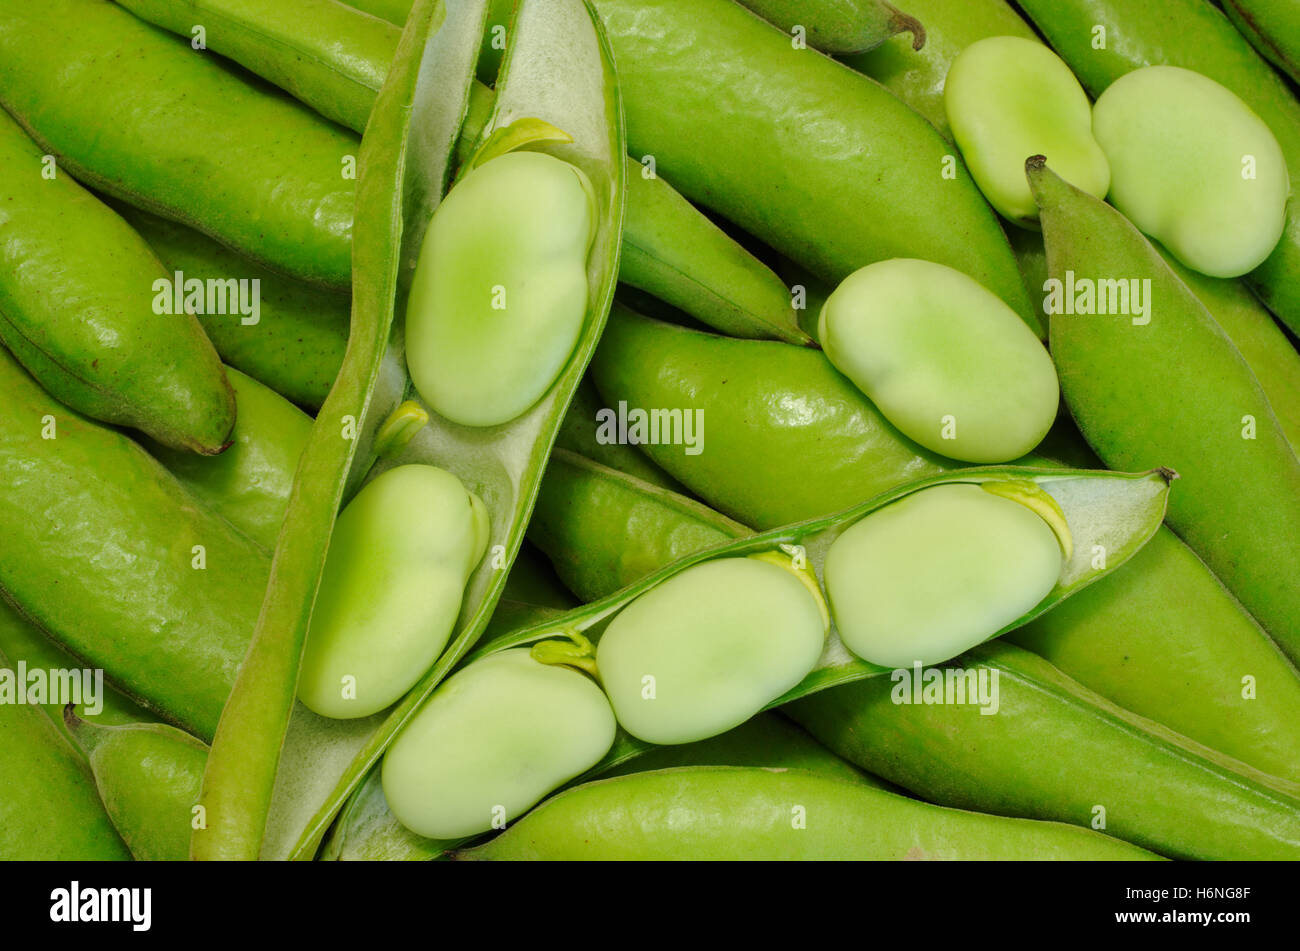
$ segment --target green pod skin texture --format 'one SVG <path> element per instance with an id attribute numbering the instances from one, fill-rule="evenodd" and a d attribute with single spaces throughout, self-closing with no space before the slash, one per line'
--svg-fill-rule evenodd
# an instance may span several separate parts
<path id="1" fill-rule="evenodd" d="M 851 54 L 871 50 L 900 32 L 910 34 L 909 41 L 912 49 L 922 49 L 927 39 L 922 23 L 883 0 L 777 0 L 741 0 L 742 4 L 777 27 L 791 34 L 796 27 L 804 29 L 807 45 L 828 54 Z"/>
<path id="2" fill-rule="evenodd" d="M 116 0 L 143 20 L 183 36 L 191 36 L 195 25 L 203 26 L 205 47 L 246 66 L 287 91 L 329 119 L 358 131 L 362 131 L 395 49 L 399 31 L 390 23 L 374 17 L 361 17 L 334 0 L 296 0 L 287 6 L 256 0 Z M 296 54 L 287 60 L 266 52 L 284 47 Z M 334 50 L 327 62 L 322 62 L 317 51 L 321 45 Z M 347 36 L 346 45 L 338 42 L 338 36 Z"/>
<path id="3" fill-rule="evenodd" d="M 0 473 L 7 490 L 0 495 L 0 591 L 57 643 L 92 667 L 103 667 L 107 679 L 138 702 L 205 739 L 211 737 L 253 633 L 269 571 L 269 558 L 257 545 L 189 494 L 161 465 L 125 436 L 84 419 L 54 401 L 6 354 L 0 353 L 0 389 L 6 408 L 0 428 Z"/>
<path id="4" fill-rule="evenodd" d="M 1054 532 L 1041 517 L 1020 502 L 991 494 L 977 485 L 941 485 L 917 492 L 868 515 L 837 538 L 826 555 L 824 578 L 832 614 L 846 647 L 865 660 L 889 668 L 909 668 L 914 662 L 929 665 L 946 661 L 984 640 L 1030 610 L 1050 592 L 1062 570 L 1062 554 Z"/>
<path id="5" fill-rule="evenodd" d="M 687 456 L 680 445 L 649 444 L 639 448 L 712 507 L 744 523 L 763 530 L 843 509 L 897 485 L 951 469 L 955 465 L 915 445 L 895 430 L 862 393 L 834 369 L 823 353 L 773 342 L 736 340 L 693 331 L 647 319 L 615 306 L 591 366 L 591 377 L 609 407 L 625 401 L 629 407 L 701 409 L 705 420 L 704 451 Z"/>
<path id="6" fill-rule="evenodd" d="M 599 414 L 602 409 L 607 410 L 589 375 L 584 378 L 575 392 L 556 438 L 556 448 L 565 449 L 649 483 L 683 494 L 688 493 L 684 486 L 661 469 L 634 447 L 617 442 L 602 441 L 599 431 Z"/>
<path id="7" fill-rule="evenodd" d="M 487 515 L 481 502 L 451 474 L 430 465 L 404 465 L 384 472 L 364 487 L 341 512 L 334 529 L 311 622 L 299 680 L 299 699 L 316 714 L 341 719 L 365 717 L 391 706 L 422 676 L 446 645 L 460 611 L 466 580 L 485 552 L 488 535 Z"/>
<path id="8" fill-rule="evenodd" d="M 348 297 L 262 268 L 193 229 L 123 204 L 117 209 L 150 245 L 169 271 L 201 280 L 239 280 L 258 281 L 259 308 L 256 324 L 242 322 L 252 318 L 241 314 L 202 314 L 197 318 L 223 361 L 313 412 L 320 408 L 339 370 L 347 344 L 350 315 Z"/>
<path id="9" fill-rule="evenodd" d="M 545 153 L 518 151 L 492 159 L 459 180 L 435 212 L 421 248 L 406 312 L 406 355 L 411 377 L 422 398 L 440 415 L 467 426 L 495 426 L 519 417 L 539 400 L 566 365 L 581 332 L 587 305 L 587 258 L 595 232 L 595 201 L 589 181 L 580 169 Z"/>
<path id="10" fill-rule="evenodd" d="M 1046 658 L 1066 674 L 1115 703 L 1260 770 L 1294 782 L 1300 781 L 1300 679 L 1283 654 L 1190 549 L 1164 528 L 1128 564 L 1005 638 Z"/>
<path id="11" fill-rule="evenodd" d="M 1286 157 L 1291 180 L 1300 182 L 1300 104 L 1285 83 L 1251 47 L 1219 9 L 1203 0 L 1024 0 L 1019 7 L 1034 21 L 1091 95 L 1098 98 L 1111 83 L 1132 70 L 1152 65 L 1170 65 L 1196 71 L 1233 91 L 1260 117 L 1276 137 Z M 1285 233 L 1269 259 L 1247 278 L 1260 299 L 1293 330 L 1300 333 L 1300 206 L 1293 200 L 1289 207 Z M 1094 29 L 1105 28 L 1105 49 L 1094 49 Z"/>
<path id="12" fill-rule="evenodd" d="M 1300 356 L 1264 306 L 1242 281 L 1212 278 L 1186 268 L 1156 242 L 1151 242 L 1164 261 L 1202 303 L 1249 364 L 1264 391 L 1293 450 L 1300 451 Z M 1042 234 L 1016 229 L 1011 235 L 1012 244 L 1031 292 L 1042 295 L 1047 300 L 1045 284 L 1049 276 Z M 1093 467 L 1097 462 L 1065 460 L 1082 468 Z"/>
<path id="13" fill-rule="evenodd" d="M 1093 136 L 1092 105 L 1067 64 L 1038 41 L 1012 36 L 982 38 L 962 51 L 953 62 L 945 86 L 945 105 L 951 130 L 974 179 L 989 202 L 1005 219 L 1023 227 L 1036 228 L 1037 210 L 1023 173 L 1024 160 L 1034 154 L 1046 154 L 1065 179 L 1100 199 L 1105 197 L 1110 186 L 1110 171 L 1107 158 Z"/>
<path id="14" fill-rule="evenodd" d="M 551 791 L 595 765 L 607 753 L 615 738 L 615 718 L 601 690 L 589 677 L 571 668 L 540 663 L 524 648 L 486 656 L 448 679 L 399 735 L 384 758 L 382 779 L 385 796 L 396 817 L 411 830 L 426 837 L 451 839 L 477 834 L 518 818 Z"/>
<path id="15" fill-rule="evenodd" d="M 938 807 L 874 789 L 802 771 L 736 767 L 689 767 L 641 773 L 590 783 L 557 795 L 487 845 L 455 855 L 468 860 L 1027 860 L 1149 860 L 1157 857 L 1142 849 L 1092 831 L 1055 823 L 1032 822 Z"/>
<path id="16" fill-rule="evenodd" d="M 620 725 L 636 738 L 662 745 L 696 742 L 737 726 L 800 682 L 817 664 L 828 632 L 821 605 L 793 570 L 758 558 L 722 558 L 689 568 L 643 594 L 622 609 L 606 629 L 597 647 L 596 664 Z"/>
<path id="17" fill-rule="evenodd" d="M 397 26 L 403 26 L 411 10 L 412 0 L 347 0 L 347 5 L 376 17 L 383 19 Z"/>
<path id="18" fill-rule="evenodd" d="M 528 529 L 528 537 L 549 556 L 564 584 L 584 602 L 595 601 L 681 557 L 750 533 L 749 529 L 689 499 L 559 448 L 552 452 Z"/>
<path id="19" fill-rule="evenodd" d="M 1037 331 L 1038 325 L 996 219 L 959 163 L 955 180 L 941 177 L 951 149 L 927 122 L 875 83 L 814 51 L 793 49 L 789 37 L 727 0 L 707 0 L 687 5 L 668 0 L 597 0 L 619 67 L 632 154 L 653 154 L 662 173 L 688 198 L 713 209 L 826 280 L 838 281 L 865 264 L 896 257 L 917 257 L 961 269 L 1000 296 Z"/>
<path id="20" fill-rule="evenodd" d="M 775 712 L 763 712 L 728 732 L 695 743 L 651 748 L 637 757 L 603 772 L 601 779 L 663 769 L 690 766 L 740 766 L 805 770 L 830 778 L 885 789 L 888 784 L 860 770 L 834 754 L 789 720 Z"/>
<path id="21" fill-rule="evenodd" d="M 1253 270 L 1267 258 L 1283 233 L 1290 183 L 1282 149 L 1264 122 L 1228 89 L 1198 73 L 1177 67 L 1153 66 L 1133 71 L 1118 79 L 1096 100 L 1093 128 L 1113 167 L 1109 200 L 1139 228 L 1159 241 L 1189 268 L 1214 277 L 1233 278 Z M 1246 155 L 1253 161 L 1252 175 L 1246 176 Z"/>
<path id="22" fill-rule="evenodd" d="M 1052 360 L 1037 338 L 998 297 L 961 272 L 926 261 L 897 259 L 869 265 L 849 276 L 828 296 L 820 314 L 818 338 L 830 362 L 853 382 L 900 431 L 933 452 L 971 463 L 998 463 L 1013 460 L 1032 450 L 1043 439 L 1056 417 L 1059 392 Z"/>
<path id="23" fill-rule="evenodd" d="M 628 187 L 628 217 L 619 274 L 620 280 L 649 293 L 731 337 L 772 338 L 805 345 L 811 341 L 797 327 L 788 287 L 766 266 L 722 231 L 657 175 L 647 176 L 645 167 L 629 158 L 626 180 Z"/>
<path id="24" fill-rule="evenodd" d="M 0 333 L 2 341 L 54 396 L 78 411 L 102 421 L 136 428 L 170 446 L 213 455 L 226 447 L 235 419 L 234 399 L 217 355 L 193 315 L 155 314 L 153 283 L 168 276 L 148 246 L 126 223 L 60 169 L 48 180 L 42 152 L 7 114 L 0 112 Z"/>
<path id="25" fill-rule="evenodd" d="M 28 671 L 35 669 L 50 671 L 74 670 L 81 666 L 80 662 L 70 656 L 0 597 L 0 654 L 7 656 L 14 667 L 21 662 L 25 664 Z M 155 721 L 155 717 L 105 682 L 96 706 L 100 708 L 97 713 L 89 712 L 84 702 L 74 708 L 77 716 L 100 724 L 111 725 Z M 55 699 L 42 705 L 52 722 L 66 733 L 63 715 L 63 704 Z"/>
<path id="26" fill-rule="evenodd" d="M 996 36 L 1012 36 L 1030 40 L 1036 39 L 1036 34 L 1004 0 L 908 0 L 908 12 L 925 24 L 926 44 L 920 51 L 914 50 L 906 37 L 895 37 L 873 51 L 844 58 L 847 64 L 879 82 L 927 119 L 948 139 L 952 140 L 944 99 L 946 78 L 952 63 L 962 50 L 981 39 Z"/>
<path id="27" fill-rule="evenodd" d="M 102 807 L 94 783 L 82 758 L 45 713 L 35 705 L 0 702 L 0 826 L 0 860 L 77 860 L 129 860 L 131 856 Z M 0 671 L 7 673 L 15 668 L 0 650 Z"/>
<path id="28" fill-rule="evenodd" d="M 980 705 L 968 703 L 897 703 L 891 693 L 911 694 L 908 685 L 879 677 L 823 691 L 790 704 L 784 710 L 838 755 L 935 803 L 989 813 L 1091 825 L 1103 807 L 1107 833 L 1173 858 L 1215 860 L 1295 859 L 1300 853 L 1300 802 L 1295 785 L 1269 777 L 1112 704 L 1071 680 L 1043 659 L 1010 645 L 997 642 L 975 648 L 956 663 L 966 672 L 997 671 L 998 713 L 984 716 Z"/>
<path id="29" fill-rule="evenodd" d="M 133 204 L 191 226 L 271 268 L 331 287 L 346 288 L 350 281 L 354 178 L 345 177 L 357 152 L 357 139 L 296 103 L 253 86 L 214 58 L 139 20 L 116 4 L 92 0 L 5 0 L 0 5 L 0 101 L 37 140 L 80 180 Z"/>
<path id="30" fill-rule="evenodd" d="M 111 820 L 137 861 L 185 861 L 188 857 L 194 806 L 198 803 L 202 775 L 207 757 L 207 746 L 181 730 L 161 724 L 140 724 L 105 726 L 87 722 L 70 713 L 66 715 L 67 726 L 88 759 L 100 797 Z"/>
<path id="31" fill-rule="evenodd" d="M 312 426 L 312 419 L 274 391 L 233 369 L 226 369 L 235 394 L 239 413 L 231 446 L 217 458 L 201 457 L 156 447 L 152 453 L 199 499 L 268 551 L 272 551 L 282 525 L 296 467 Z"/>
<path id="32" fill-rule="evenodd" d="M 1296 81 L 1300 83 L 1300 8 L 1291 0 L 1223 0 L 1222 6 L 1227 15 L 1258 52 Z"/>
<path id="33" fill-rule="evenodd" d="M 1300 453 L 1300 355 L 1266 309 L 1241 281 L 1213 278 L 1186 268 L 1158 243 L 1152 242 L 1164 261 L 1204 305 L 1219 326 L 1228 336 L 1250 366 L 1273 408 L 1279 424 L 1295 452 Z"/>
<path id="34" fill-rule="evenodd" d="M 1087 279 L 1150 279 L 1150 324 L 1136 327 L 1129 316 L 1052 315 L 1051 345 L 1065 399 L 1083 435 L 1107 466 L 1123 471 L 1157 463 L 1174 468 L 1182 477 L 1170 500 L 1167 521 L 1251 612 L 1294 661 L 1300 658 L 1300 600 L 1295 598 L 1294 566 L 1300 563 L 1300 465 L 1250 367 L 1203 306 L 1165 264 L 1156 251 L 1120 213 L 1032 163 L 1028 172 L 1041 212 L 1051 277 L 1064 282 L 1068 269 Z M 1242 439 L 1246 416 L 1254 417 L 1255 439 Z"/>

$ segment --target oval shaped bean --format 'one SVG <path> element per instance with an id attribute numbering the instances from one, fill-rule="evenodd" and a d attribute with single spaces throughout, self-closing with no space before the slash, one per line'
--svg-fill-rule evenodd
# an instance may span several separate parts
<path id="1" fill-rule="evenodd" d="M 1134 845 L 1089 830 L 1058 823 L 1001 817 L 935 806 L 862 785 L 801 771 L 744 767 L 685 767 L 641 773 L 585 784 L 554 797 L 511 829 L 482 847 L 457 854 L 457 859 L 546 860 L 1005 860 L 1060 859 L 1153 860 L 1156 856 Z"/>
<path id="2" fill-rule="evenodd" d="M 926 261 L 897 259 L 866 266 L 848 277 L 827 299 L 819 319 L 819 338 L 830 362 L 858 386 L 894 425 L 925 448 L 962 461 L 990 463 L 1010 461 L 1032 450 L 1050 430 L 1058 408 L 1058 384 L 1051 358 L 1035 336 L 999 298 L 959 271 Z"/>
<path id="3" fill-rule="evenodd" d="M 384 759 L 382 772 L 383 792 L 394 815 L 411 830 L 427 837 L 451 839 L 482 833 L 520 816 L 548 793 L 595 765 L 609 750 L 615 738 L 615 717 L 602 691 L 589 677 L 571 668 L 540 663 L 523 647 L 489 655 L 465 667 L 441 685 L 392 745 Z"/>
<path id="4" fill-rule="evenodd" d="M 595 222 L 591 185 L 582 171 L 558 158 L 539 152 L 511 152 L 486 162 L 459 182 L 435 212 L 420 253 L 407 308 L 406 333 L 407 362 L 414 385 L 431 408 L 452 421 L 471 426 L 494 426 L 518 417 L 541 398 L 567 362 L 581 331 L 587 303 L 586 261 Z"/>
<path id="5" fill-rule="evenodd" d="M 819 593 L 793 569 L 759 557 L 731 557 L 690 567 L 637 598 L 611 621 L 597 647 L 596 664 L 620 724 L 635 737 L 657 744 L 689 743 L 721 733 L 740 724 L 798 683 L 815 665 L 822 652 L 828 627 Z"/>
<path id="6" fill-rule="evenodd" d="M 948 73 L 944 92 L 947 117 L 958 146 L 984 196 L 1005 218 L 1021 226 L 1036 227 L 1038 211 L 1024 174 L 1024 161 L 1032 155 L 1046 154 L 1063 177 L 1093 195 L 1104 199 L 1110 185 L 1109 163 L 1092 134 L 1092 110 L 1087 96 L 1069 67 L 1053 52 L 1035 40 L 1012 36 L 998 36 L 976 41 L 957 56 Z"/>
<path id="7" fill-rule="evenodd" d="M 1041 601 L 1054 586 L 1062 568 L 1062 552 L 1055 533 L 1045 520 L 1025 505 L 971 484 L 948 484 L 917 491 L 865 517 L 833 541 L 825 559 L 825 581 L 833 617 L 845 645 L 858 656 L 885 667 L 899 668 L 943 662 L 992 636 Z"/>
<path id="8" fill-rule="evenodd" d="M 339 515 L 330 543 L 304 653 L 299 684 L 299 699 L 310 709 L 323 716 L 346 719 L 368 716 L 394 703 L 425 673 L 447 642 L 458 615 L 467 577 L 483 556 L 488 536 L 487 514 L 481 501 L 447 471 L 425 465 L 407 465 L 388 470 L 363 487 Z"/>
<path id="9" fill-rule="evenodd" d="M 1110 201 L 1142 231 L 1162 242 L 1185 266 L 1214 277 L 1235 277 L 1251 271 L 1269 257 L 1283 233 L 1290 183 L 1284 154 L 1269 127 L 1233 92 L 1197 72 L 1172 66 L 1154 66 L 1135 70 L 1112 83 L 1099 98 L 1094 109 L 1094 132 L 1112 166 Z"/>

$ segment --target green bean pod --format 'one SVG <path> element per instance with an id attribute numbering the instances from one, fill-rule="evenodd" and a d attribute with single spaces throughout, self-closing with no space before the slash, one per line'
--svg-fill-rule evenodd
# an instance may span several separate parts
<path id="1" fill-rule="evenodd" d="M 949 140 L 953 138 L 948 122 L 944 99 L 947 74 L 952 63 L 965 48 L 982 39 L 997 36 L 1009 36 L 1033 40 L 1037 35 L 1005 0 L 909 0 L 906 6 L 926 27 L 926 44 L 918 51 L 903 37 L 895 37 L 875 50 L 844 58 L 847 64 L 882 84 L 927 119 Z"/>
<path id="2" fill-rule="evenodd" d="M 1247 361 L 1264 391 L 1292 448 L 1300 451 L 1300 356 L 1264 306 L 1242 281 L 1212 278 L 1186 268 L 1156 242 L 1151 242 L 1165 262 L 1201 302 Z M 1011 240 L 1028 286 L 1047 303 L 1047 282 L 1049 275 L 1045 248 L 1041 234 L 1017 229 Z"/>
<path id="3" fill-rule="evenodd" d="M 809 46 L 828 54 L 854 54 L 873 49 L 894 36 L 907 33 L 913 50 L 921 50 L 926 42 L 926 34 L 922 22 L 882 0 L 816 0 L 812 2 L 793 2 L 789 0 L 741 0 L 742 4 L 780 29 L 802 37 Z"/>
<path id="4" fill-rule="evenodd" d="M 1127 565 L 1005 637 L 1049 660 L 1063 672 L 1113 702 L 1265 772 L 1300 782 L 1300 678 L 1284 655 L 1207 568 L 1169 529 L 1162 527 Z M 535 538 L 583 598 L 592 602 L 640 580 L 646 574 L 724 535 L 743 538 L 750 530 L 690 501 L 568 453 L 554 458 L 539 503 Z M 623 559 L 621 547 L 605 547 L 605 537 L 620 538 L 623 523 L 636 535 L 626 541 L 640 556 Z M 560 510 L 567 516 L 559 529 L 552 525 Z"/>
<path id="5" fill-rule="evenodd" d="M 217 356 L 193 315 L 156 310 L 159 281 L 170 306 L 169 276 L 145 242 L 125 222 L 58 168 L 46 163 L 41 151 L 7 114 L 0 115 L 0 340 L 59 400 L 93 418 L 138 429 L 172 447 L 216 455 L 226 447 L 235 419 L 234 399 Z"/>
<path id="6" fill-rule="evenodd" d="M 188 857 L 191 828 L 203 822 L 203 808 L 198 804 L 201 779 L 207 756 L 207 745 L 182 731 L 163 724 L 100 725 L 78 718 L 70 709 L 64 714 L 67 728 L 85 754 L 105 810 L 135 858 L 144 861 L 183 861 Z"/>
<path id="7" fill-rule="evenodd" d="M 327 286 L 346 289 L 350 279 L 356 138 L 292 102 L 254 86 L 228 67 L 140 20 L 118 5 L 102 0 L 5 0 L 0 6 L 0 101 L 37 141 L 82 181 L 129 202 L 194 227 L 267 266 Z"/>
<path id="8" fill-rule="evenodd" d="M 1300 104 L 1284 82 L 1241 36 L 1219 9 L 1203 0 L 1025 0 L 1020 5 L 1095 98 L 1116 80 L 1135 69 L 1153 65 L 1175 66 L 1199 72 L 1232 91 L 1264 121 L 1281 146 L 1293 182 L 1300 181 Z M 1266 262 L 1247 277 L 1252 287 L 1275 314 L 1294 331 L 1300 332 L 1300 205 L 1292 199 L 1282 239 Z"/>
<path id="9" fill-rule="evenodd" d="M 412 7 L 412 0 L 347 0 L 346 5 L 387 21 L 399 27 L 404 25 Z"/>
<path id="10" fill-rule="evenodd" d="M 816 694 L 786 708 L 791 716 L 839 755 L 938 804 L 1004 815 L 1067 822 L 1095 828 L 1176 859 L 1293 859 L 1300 855 L 1300 786 L 1266 775 L 1114 705 L 1075 682 L 1037 656 L 1005 644 L 987 644 L 962 656 L 953 665 L 965 679 L 985 678 L 997 703 L 995 714 L 972 702 L 944 702 L 944 668 L 939 668 L 937 700 L 926 700 L 920 684 L 880 677 Z"/>
<path id="11" fill-rule="evenodd" d="M 489 556 L 473 571 L 450 645 L 403 699 L 373 716 L 346 722 L 316 716 L 294 702 L 298 665 L 338 501 L 371 470 L 371 442 L 388 412 L 412 393 L 404 376 L 386 378 L 380 371 L 394 356 L 401 367 L 403 335 L 388 333 L 428 226 L 444 190 L 468 100 L 472 61 L 482 35 L 484 4 L 459 4 L 444 11 L 433 1 L 415 7 L 369 124 L 357 221 L 369 237 L 357 244 L 352 337 L 340 377 L 320 413 L 298 473 L 267 602 L 249 657 L 222 721 L 230 729 L 215 740 L 204 783 L 210 827 L 194 836 L 193 853 L 204 858 L 310 856 L 338 811 L 405 722 L 483 633 L 504 585 L 506 572 L 519 548 L 547 453 L 604 322 L 617 271 L 626 151 L 612 66 L 598 23 L 580 3 L 527 1 L 519 8 L 486 141 L 494 147 L 549 126 L 566 132 L 573 142 L 536 145 L 582 171 L 593 185 L 597 228 L 586 270 L 588 306 L 579 340 L 553 387 L 520 418 L 488 430 L 462 426 L 426 409 L 430 420 L 403 449 L 382 456 L 370 477 L 409 463 L 433 465 L 452 473 L 483 500 L 492 517 Z M 338 436 L 355 425 L 359 446 Z M 276 784 L 276 771 L 295 780 Z"/>
<path id="12" fill-rule="evenodd" d="M 997 221 L 957 157 L 934 129 L 880 86 L 811 50 L 796 50 L 781 32 L 729 0 L 713 0 L 687 5 L 667 0 L 597 0 L 595 7 L 604 18 L 619 65 L 633 154 L 653 154 L 662 173 L 686 196 L 717 211 L 825 279 L 836 282 L 866 264 L 897 257 L 923 258 L 961 270 L 1001 297 L 1042 335 Z"/>
<path id="13" fill-rule="evenodd" d="M 1097 833 L 1060 824 L 1012 819 L 933 806 L 886 792 L 801 771 L 737 767 L 684 767 L 601 780 L 559 794 L 488 844 L 454 855 L 460 860 L 759 860 L 1149 860 L 1157 858 L 1145 850 Z"/>
<path id="14" fill-rule="evenodd" d="M 190 495 L 161 465 L 123 435 L 87 421 L 54 401 L 5 353 L 0 353 L 0 387 L 7 409 L 0 427 L 0 466 L 7 488 L 0 496 L 0 534 L 7 540 L 0 558 L 0 591 L 54 640 L 84 662 L 104 669 L 109 680 L 138 702 L 202 737 L 211 737 L 258 617 L 270 561 L 257 545 Z"/>
<path id="15" fill-rule="evenodd" d="M 82 667 L 81 663 L 66 652 L 4 600 L 0 597 L 0 652 L 9 658 L 12 665 L 24 664 L 27 670 L 39 669 L 45 671 L 71 671 Z M 104 682 L 102 692 L 95 697 L 82 696 L 82 702 L 75 704 L 74 712 L 81 718 L 105 725 L 114 725 L 156 721 L 156 717 L 109 684 Z M 66 703 L 52 694 L 45 697 L 42 705 L 51 721 L 71 739 L 64 723 L 63 710 Z"/>
<path id="16" fill-rule="evenodd" d="M 55 861 L 129 860 L 131 855 L 113 827 L 95 791 L 94 783 L 81 757 L 40 708 L 6 697 L 0 706 L 0 784 L 0 860 Z M 15 669 L 0 649 L 0 685 L 15 676 Z M 6 692 L 14 687 L 9 681 Z"/>
<path id="17" fill-rule="evenodd" d="M 704 420 L 703 451 L 688 455 L 685 445 L 661 441 L 639 447 L 656 463 L 714 508 L 749 525 L 765 529 L 838 510 L 911 480 L 945 471 L 955 465 L 904 438 L 850 382 L 836 372 L 824 354 L 779 343 L 736 340 L 693 331 L 642 317 L 616 306 L 592 364 L 591 377 L 610 409 L 677 410 L 698 415 Z"/>
<path id="18" fill-rule="evenodd" d="M 600 669 L 600 643 L 622 611 L 665 582 L 682 579 L 693 570 L 749 557 L 780 557 L 788 560 L 790 551 L 806 559 L 806 571 L 822 573 L 827 550 L 837 537 L 870 513 L 932 485 L 963 481 L 1000 483 L 1013 474 L 1030 478 L 1053 494 L 1077 533 L 1076 541 L 1083 551 L 1105 538 L 1107 550 L 1122 560 L 1158 525 L 1165 488 L 1159 473 L 1138 477 L 1064 470 L 1036 472 L 998 467 L 919 482 L 832 516 L 753 536 L 707 550 L 694 552 L 602 600 L 559 615 L 550 614 L 489 641 L 468 657 L 468 664 L 501 650 L 528 645 L 550 650 L 545 642 L 560 635 L 581 644 L 583 638 L 596 642 L 596 667 Z M 845 650 L 834 628 L 814 670 L 792 689 L 767 705 L 772 707 L 836 684 L 879 675 L 884 670 L 855 658 Z M 394 820 L 370 794 L 359 794 L 355 823 L 360 828 L 358 850 L 373 836 L 377 848 L 431 858 L 453 843 L 428 843 L 393 830 Z M 1029 614 L 1041 614 L 1107 572 L 1084 559 L 1067 568 L 1052 593 Z M 613 748 L 592 775 L 628 762 L 653 747 L 622 732 Z M 749 660 L 735 656 L 735 667 L 743 669 Z"/>
<path id="19" fill-rule="evenodd" d="M 1228 16 L 1259 53 L 1296 81 L 1300 83 L 1300 9 L 1291 0 L 1224 0 L 1222 7 Z"/>
<path id="20" fill-rule="evenodd" d="M 1029 178 L 1040 208 L 1051 277 L 1058 282 L 1062 300 L 1051 316 L 1052 348 L 1064 397 L 1082 433 L 1106 464 L 1122 469 L 1157 459 L 1179 471 L 1182 481 L 1170 505 L 1169 522 L 1271 634 L 1294 661 L 1300 658 L 1300 600 L 1295 599 L 1292 566 L 1300 562 L 1300 465 L 1254 373 L 1202 304 L 1165 264 L 1153 247 L 1118 211 L 1056 177 L 1039 157 L 1028 162 Z M 1075 276 L 1087 281 L 1113 281 L 1145 287 L 1146 309 L 1120 314 L 1073 313 Z"/>
<path id="21" fill-rule="evenodd" d="M 310 411 L 318 411 L 339 371 L 348 338 L 349 304 L 348 297 L 268 270 L 228 249 L 195 230 L 126 205 L 119 205 L 118 211 L 140 233 L 171 273 L 203 281 L 256 281 L 257 305 L 256 314 L 206 313 L 198 315 L 199 322 L 223 361 Z"/>
<path id="22" fill-rule="evenodd" d="M 1008 634 L 1006 639 L 1041 656 L 1079 683 L 1131 712 L 1156 721 L 1196 741 L 1272 775 L 1300 783 L 1300 675 L 1275 644 L 1187 546 L 1163 527 L 1130 563 L 1055 610 Z"/>
<path id="23" fill-rule="evenodd" d="M 273 550 L 282 524 L 296 467 L 311 427 L 311 418 L 272 390 L 233 369 L 227 368 L 239 411 L 231 446 L 217 458 L 203 458 L 158 448 L 152 453 L 199 499 L 266 550 Z"/>

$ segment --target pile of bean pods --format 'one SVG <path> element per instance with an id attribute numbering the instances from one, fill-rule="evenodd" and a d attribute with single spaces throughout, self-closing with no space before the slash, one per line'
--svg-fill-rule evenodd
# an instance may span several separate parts
<path id="1" fill-rule="evenodd" d="M 574 0 L 0 0 L 0 859 L 1300 859 L 1300 218 L 1300 5 L 1277 0 L 898 0 Z"/>

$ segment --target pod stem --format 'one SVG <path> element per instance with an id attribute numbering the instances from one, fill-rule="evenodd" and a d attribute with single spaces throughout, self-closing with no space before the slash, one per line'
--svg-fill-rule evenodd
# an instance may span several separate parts
<path id="1" fill-rule="evenodd" d="M 377 456 L 389 458 L 400 453 L 429 421 L 428 412 L 415 401 L 407 400 L 397 407 L 383 423 L 376 435 L 374 443 L 374 452 Z"/>
<path id="2" fill-rule="evenodd" d="M 597 684 L 601 684 L 601 680 L 595 659 L 595 650 L 591 641 L 576 630 L 567 630 L 559 633 L 565 640 L 552 639 L 537 642 L 530 648 L 530 657 L 542 664 L 572 667 L 589 675 Z"/>
<path id="3" fill-rule="evenodd" d="M 1072 534 L 1067 520 L 1058 502 L 1037 483 L 1027 480 L 1004 480 L 979 483 L 982 489 L 991 494 L 1011 500 L 1028 508 L 1045 521 L 1055 534 L 1066 565 L 1071 561 L 1073 554 Z"/>

